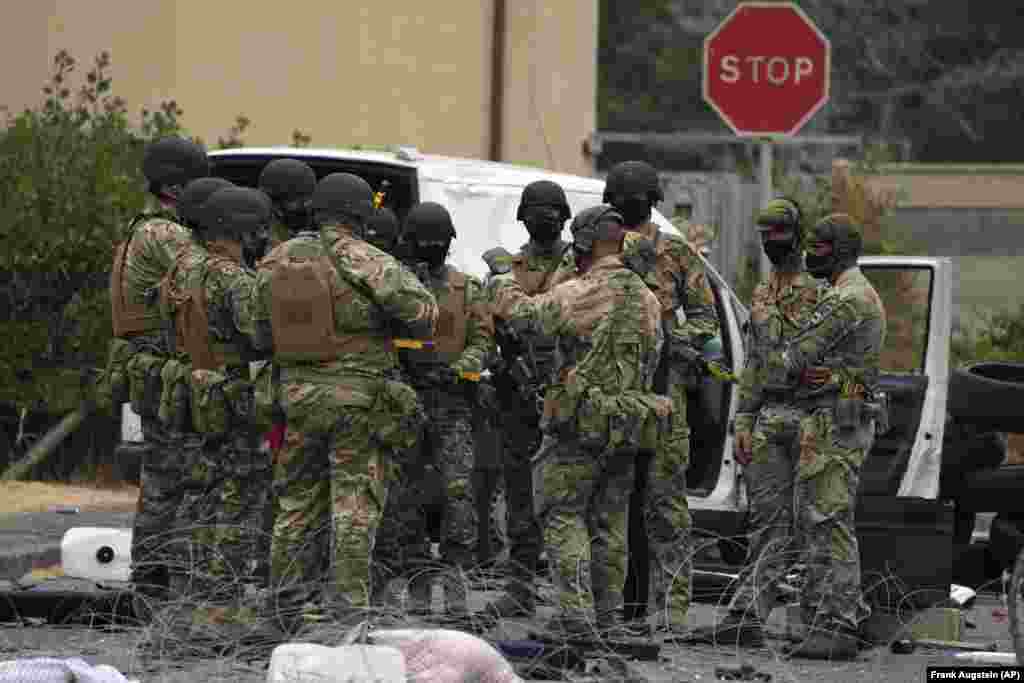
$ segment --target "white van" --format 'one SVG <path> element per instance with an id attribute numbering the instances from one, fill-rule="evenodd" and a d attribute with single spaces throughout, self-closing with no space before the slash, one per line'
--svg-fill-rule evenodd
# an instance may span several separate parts
<path id="1" fill-rule="evenodd" d="M 892 573 L 911 590 L 935 588 L 947 595 L 952 563 L 952 512 L 937 499 L 949 364 L 952 268 L 948 258 L 864 257 L 860 265 L 882 294 L 911 289 L 920 296 L 911 297 L 913 310 L 899 312 L 913 318 L 910 338 L 891 337 L 893 343 L 917 345 L 908 356 L 904 347 L 882 357 L 895 359 L 882 376 L 882 386 L 891 396 L 893 429 L 877 442 L 864 467 L 858 523 L 866 573 Z M 562 185 L 573 213 L 602 202 L 604 180 L 553 173 L 541 169 L 476 160 L 421 154 L 413 149 L 384 152 L 297 148 L 240 148 L 210 152 L 213 173 L 240 185 L 255 186 L 262 167 L 276 158 L 297 158 L 309 164 L 320 178 L 331 172 L 351 172 L 364 178 L 377 190 L 385 180 L 391 183 L 386 203 L 402 218 L 414 203 L 433 200 L 449 208 L 457 233 L 450 259 L 455 267 L 482 277 L 488 271 L 480 256 L 489 248 L 500 245 L 515 253 L 529 237 L 514 215 L 524 186 L 544 178 Z M 689 502 L 698 534 L 721 539 L 703 546 L 715 551 L 696 558 L 710 569 L 734 571 L 743 558 L 741 538 L 746 503 L 740 468 L 732 457 L 731 422 L 737 406 L 734 386 L 710 378 L 690 405 L 691 465 L 688 475 Z M 743 328 L 748 312 L 708 263 L 722 333 L 723 363 L 736 371 L 744 366 Z M 664 231 L 679 232 L 657 211 L 653 219 Z M 716 593 L 702 591 L 697 583 L 696 598 L 715 599 Z"/>

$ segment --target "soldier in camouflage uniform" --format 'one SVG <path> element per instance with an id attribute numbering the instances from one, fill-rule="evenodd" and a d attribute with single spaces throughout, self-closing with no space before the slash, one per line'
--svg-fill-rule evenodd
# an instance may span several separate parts
<path id="1" fill-rule="evenodd" d="M 794 476 L 799 450 L 800 421 L 806 413 L 789 400 L 788 388 L 769 385 L 770 371 L 767 365 L 771 352 L 784 348 L 806 325 L 825 287 L 804 269 L 801 208 L 789 198 L 775 198 L 760 211 L 756 223 L 764 250 L 773 267 L 767 280 L 758 284 L 752 296 L 745 366 L 738 385 L 739 404 L 734 422 L 736 459 L 742 466 L 749 504 L 748 526 L 750 539 L 747 561 L 725 619 L 715 628 L 697 630 L 697 639 L 723 644 L 760 645 L 763 640 L 763 623 L 780 600 L 779 583 L 797 559 L 792 547 Z"/>
<path id="2" fill-rule="evenodd" d="M 493 312 L 514 325 L 558 339 L 553 382 L 544 395 L 543 442 L 532 463 L 538 487 L 537 505 L 552 577 L 558 594 L 559 612 L 548 628 L 562 633 L 592 632 L 594 626 L 605 632 L 621 623 L 623 602 L 622 587 L 626 570 L 626 527 L 627 497 L 633 488 L 634 464 L 638 448 L 655 448 L 671 412 L 671 403 L 651 392 L 662 339 L 659 304 L 642 277 L 625 267 L 622 255 L 625 232 L 621 215 L 606 205 L 582 211 L 573 221 L 575 259 L 581 276 L 532 298 L 512 274 L 494 276 L 488 288 Z M 590 575 L 581 582 L 581 566 Z"/>
<path id="3" fill-rule="evenodd" d="M 546 377 L 550 376 L 554 359 L 554 337 L 541 335 L 519 335 L 504 321 L 497 320 L 496 336 L 501 351 L 492 369 L 498 404 L 502 443 L 501 453 L 505 495 L 510 562 L 509 574 L 504 594 L 484 609 L 494 617 L 532 616 L 535 611 L 534 577 L 543 545 L 542 535 L 534 511 L 532 471 L 530 460 L 541 444 L 540 415 L 537 393 Z M 569 244 L 560 238 L 564 225 L 572 215 L 563 189 L 553 181 L 541 180 L 528 185 L 523 189 L 516 218 L 523 222 L 530 236 L 529 241 L 506 263 L 497 264 L 490 270 L 493 276 L 507 271 L 530 297 L 548 292 L 555 279 L 569 280 L 576 275 L 563 264 L 564 258 L 571 250 Z"/>
<path id="4" fill-rule="evenodd" d="M 631 577 L 635 586 L 627 590 L 635 599 L 629 617 L 641 619 L 647 610 L 647 597 L 642 589 L 645 580 L 636 572 L 649 562 L 649 592 L 661 629 L 676 630 L 684 627 L 690 599 L 692 549 L 690 543 L 691 520 L 686 497 L 686 474 L 689 464 L 689 429 L 686 416 L 687 392 L 697 389 L 703 369 L 701 353 L 707 342 L 720 334 L 713 293 L 707 280 L 703 262 L 695 249 L 683 238 L 661 231 L 651 220 L 652 208 L 664 198 L 655 169 L 643 162 L 627 161 L 612 167 L 607 178 L 604 199 L 622 213 L 627 229 L 653 242 L 656 255 L 654 274 L 657 284 L 655 292 L 661 304 L 665 343 L 655 381 L 655 391 L 671 398 L 673 406 L 673 432 L 650 461 L 642 458 L 638 463 L 637 491 L 630 505 L 641 506 L 649 544 L 631 543 Z M 682 323 L 676 314 L 679 309 L 686 315 Z"/>
<path id="5" fill-rule="evenodd" d="M 180 501 L 179 472 L 161 469 L 161 464 L 171 456 L 166 439 L 166 430 L 159 418 L 163 368 L 172 351 L 170 339 L 159 315 L 156 296 L 159 284 L 180 253 L 193 245 L 190 231 L 179 223 L 175 208 L 181 191 L 189 181 L 206 176 L 210 170 L 205 150 L 189 140 L 173 137 L 156 141 L 146 149 L 143 160 L 143 173 L 149 183 L 154 207 L 133 219 L 122 242 L 116 248 L 110 283 L 113 335 L 107 367 L 100 385 L 101 399 L 119 410 L 121 402 L 130 401 L 132 410 L 140 416 L 146 448 L 141 462 L 139 503 L 133 523 L 132 556 L 132 580 L 142 593 L 158 594 L 169 584 L 164 558 L 160 556 Z"/>
<path id="6" fill-rule="evenodd" d="M 456 234 L 449 212 L 440 204 L 427 202 L 413 206 L 406 218 L 403 231 L 422 281 L 438 301 L 439 313 L 436 334 L 428 345 L 413 342 L 398 351 L 404 368 L 424 407 L 427 419 L 419 461 L 404 466 L 401 490 L 388 500 L 374 559 L 410 576 L 410 591 L 414 610 L 430 612 L 430 576 L 426 544 L 428 533 L 423 505 L 431 500 L 428 492 L 419 490 L 431 481 L 423 470 L 437 469 L 441 514 L 440 553 L 446 613 L 455 618 L 466 617 L 467 581 L 465 574 L 476 562 L 478 521 L 472 478 L 474 453 L 472 409 L 484 359 L 494 345 L 492 318 L 484 303 L 480 281 L 445 264 L 451 243 Z"/>
<path id="7" fill-rule="evenodd" d="M 854 516 L 860 469 L 874 441 L 877 419 L 888 422 L 878 389 L 880 356 L 886 337 L 886 314 L 878 293 L 856 265 L 862 250 L 861 231 L 847 214 L 833 214 L 821 220 L 813 230 L 806 258 L 807 270 L 816 277 L 828 279 L 831 286 L 820 299 L 804 331 L 773 357 L 785 370 L 785 378 L 797 395 L 808 395 L 806 413 L 801 420 L 799 460 L 796 464 L 795 502 L 797 535 L 806 549 L 807 574 L 800 604 L 811 635 L 791 652 L 793 656 L 820 659 L 853 659 L 858 652 L 857 631 L 870 612 L 861 595 L 860 559 Z"/>
<path id="8" fill-rule="evenodd" d="M 429 339 L 434 335 L 438 312 L 433 294 L 392 258 L 362 240 L 363 224 L 372 211 L 372 190 L 364 180 L 351 174 L 333 173 L 320 180 L 312 197 L 315 230 L 303 230 L 268 254 L 260 263 L 254 295 L 257 341 L 262 348 L 272 348 L 281 376 L 280 402 L 288 425 L 283 447 L 275 454 L 274 479 L 278 505 L 272 541 L 271 588 L 277 592 L 277 604 L 285 629 L 299 626 L 303 617 L 314 619 L 328 613 L 347 615 L 368 604 L 371 591 L 370 557 L 376 529 L 399 455 L 414 447 L 424 416 L 413 389 L 398 379 L 398 359 L 391 337 Z M 329 567 L 324 567 L 322 543 L 330 539 Z"/>
<path id="9" fill-rule="evenodd" d="M 309 165 L 296 159 L 277 159 L 268 163 L 261 171 L 258 181 L 259 189 L 269 197 L 272 203 L 273 223 L 269 247 L 274 248 L 300 230 L 310 228 L 310 216 L 309 201 L 317 182 L 315 173 Z"/>
<path id="10" fill-rule="evenodd" d="M 177 262 L 162 287 L 161 298 L 175 313 L 176 330 L 190 358 L 194 427 L 202 437 L 200 456 L 190 469 L 189 490 L 180 514 L 182 525 L 192 525 L 193 557 L 200 563 L 192 569 L 190 592 L 201 591 L 205 600 L 216 605 L 234 604 L 245 595 L 245 585 L 258 586 L 266 581 L 259 571 L 266 564 L 260 561 L 270 480 L 270 455 L 259 447 L 260 435 L 254 412 L 254 388 L 249 376 L 249 362 L 257 357 L 251 340 L 255 337 L 252 309 L 252 292 L 256 274 L 242 264 L 245 235 L 264 232 L 270 220 L 269 207 L 260 191 L 247 188 L 229 187 L 215 191 L 204 204 L 197 236 L 206 248 L 184 254 Z"/>
<path id="11" fill-rule="evenodd" d="M 202 206 L 215 191 L 233 185 L 223 178 L 206 177 L 191 181 L 185 186 L 177 205 L 180 223 L 189 229 L 194 239 L 187 248 L 183 249 L 160 284 L 158 302 L 159 313 L 172 341 L 173 356 L 164 364 L 161 374 L 162 388 L 159 415 L 165 429 L 168 456 L 159 466 L 168 473 L 175 471 L 180 478 L 174 488 L 181 493 L 181 500 L 173 527 L 173 534 L 182 540 L 171 545 L 176 558 L 168 568 L 172 592 L 179 594 L 184 590 L 194 569 L 188 540 L 192 531 L 193 522 L 183 515 L 191 489 L 192 468 L 198 463 L 202 445 L 202 436 L 196 432 L 193 423 L 191 378 L 192 368 L 189 353 L 177 321 L 179 297 L 171 294 L 186 291 L 186 264 L 200 263 L 210 257 L 200 237 L 202 230 Z"/>

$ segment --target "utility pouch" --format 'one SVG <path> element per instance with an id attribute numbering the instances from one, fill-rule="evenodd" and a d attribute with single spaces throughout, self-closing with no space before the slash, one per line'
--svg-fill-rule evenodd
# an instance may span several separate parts
<path id="1" fill-rule="evenodd" d="M 144 352 L 139 352 L 132 357 L 127 368 L 129 379 L 129 398 L 132 410 L 142 418 L 158 418 L 162 391 L 162 369 L 167 359 Z"/>
<path id="2" fill-rule="evenodd" d="M 588 397 L 584 397 L 579 403 L 577 409 L 577 418 L 576 422 L 578 443 L 583 449 L 602 450 L 608 442 L 611 427 L 609 415 L 603 410 L 601 406 Z"/>
<path id="3" fill-rule="evenodd" d="M 111 343 L 107 365 L 97 378 L 95 385 L 95 395 L 98 409 L 104 413 L 113 414 L 119 414 L 120 405 L 130 400 L 130 380 L 127 371 L 127 365 L 135 351 L 131 343 L 125 340 L 114 338 Z"/>
<path id="4" fill-rule="evenodd" d="M 865 411 L 868 418 L 875 420 L 875 435 L 885 435 L 891 428 L 889 413 L 889 398 L 887 394 L 879 392 L 874 393 L 874 400 L 865 404 Z"/>
<path id="5" fill-rule="evenodd" d="M 842 431 L 857 429 L 861 427 L 864 420 L 864 401 L 860 399 L 841 398 L 836 398 L 835 411 L 835 426 Z"/>
<path id="6" fill-rule="evenodd" d="M 210 437 L 216 437 L 226 435 L 231 425 L 231 410 L 223 386 L 229 381 L 221 372 L 200 369 L 191 371 L 192 410 L 194 431 Z"/>
<path id="7" fill-rule="evenodd" d="M 167 427 L 178 432 L 191 431 L 191 390 L 190 383 L 191 367 L 187 364 L 175 359 L 166 362 L 161 370 L 162 386 L 159 413 L 159 420 Z"/>

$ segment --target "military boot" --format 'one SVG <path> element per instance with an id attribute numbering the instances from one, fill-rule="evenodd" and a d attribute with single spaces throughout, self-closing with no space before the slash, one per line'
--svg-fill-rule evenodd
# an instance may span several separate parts
<path id="1" fill-rule="evenodd" d="M 533 617 L 536 613 L 535 574 L 535 567 L 525 567 L 511 560 L 510 574 L 503 593 L 497 600 L 488 603 L 483 609 L 483 614 L 493 619 L 512 618 L 524 618 Z"/>
<path id="2" fill-rule="evenodd" d="M 445 615 L 450 618 L 463 619 L 468 616 L 468 579 L 458 568 L 445 572 L 442 582 Z"/>
<path id="3" fill-rule="evenodd" d="M 416 616 L 429 616 L 432 611 L 432 604 L 433 578 L 430 572 L 420 570 L 409 581 L 407 585 L 408 593 L 406 608 L 409 614 Z"/>
<path id="4" fill-rule="evenodd" d="M 760 647 L 764 641 L 763 624 L 753 613 L 731 612 L 715 626 L 694 629 L 687 641 L 694 643 L 704 643 L 723 646 Z"/>
<path id="5" fill-rule="evenodd" d="M 839 661 L 856 659 L 860 649 L 860 640 L 852 631 L 840 626 L 830 628 L 816 628 L 811 631 L 807 638 L 800 643 L 787 649 L 786 653 L 792 657 L 817 660 L 830 660 Z"/>
<path id="6" fill-rule="evenodd" d="M 544 635 L 550 638 L 562 640 L 569 639 L 593 639 L 596 634 L 596 625 L 593 618 L 584 612 L 575 610 L 563 609 L 550 618 L 544 626 Z"/>

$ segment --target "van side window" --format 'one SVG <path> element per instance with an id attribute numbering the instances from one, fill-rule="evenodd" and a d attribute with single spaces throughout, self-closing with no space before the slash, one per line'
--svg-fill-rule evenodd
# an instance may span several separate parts
<path id="1" fill-rule="evenodd" d="M 932 269 L 925 267 L 870 267 L 862 266 L 862 270 L 878 292 L 885 308 L 887 320 L 887 331 L 885 344 L 881 356 L 881 370 L 885 372 L 918 374 L 923 373 L 927 346 L 930 298 L 932 282 Z"/>

